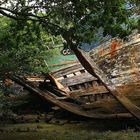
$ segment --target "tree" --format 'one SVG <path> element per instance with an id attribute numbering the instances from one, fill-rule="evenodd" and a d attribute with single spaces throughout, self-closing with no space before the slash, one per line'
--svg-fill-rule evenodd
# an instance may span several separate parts
<path id="1" fill-rule="evenodd" d="M 1 0 L 0 5 L 0 13 L 3 15 L 13 19 L 17 21 L 21 27 L 29 27 L 29 22 L 32 22 L 35 27 L 34 30 L 39 32 L 38 27 L 40 27 L 49 34 L 57 36 L 57 35 L 61 35 L 70 47 L 76 52 L 76 48 L 83 42 L 89 42 L 93 41 L 93 37 L 96 32 L 102 27 L 104 31 L 104 36 L 108 34 L 114 36 L 124 37 L 129 34 L 133 29 L 138 27 L 139 10 L 140 3 L 139 0 L 111 0 L 113 1 L 107 0 L 82 0 L 78 1 L 72 0 L 13 0 Z"/>
<path id="2" fill-rule="evenodd" d="M 132 18 L 131 18 L 135 13 L 140 14 L 136 11 L 138 11 L 139 1 L 137 0 L 117 0 L 119 1 L 113 0 L 112 1 L 106 0 L 82 0 L 78 1 L 70 0 L 35 0 L 37 1 L 31 0 L 16 0 L 14 1 L 10 0 L 6 0 L 8 1 L 3 0 L 1 3 L 0 12 L 2 14 L 9 17 L 19 21 L 24 21 L 25 24 L 27 20 L 38 22 L 50 33 L 54 35 L 61 34 L 65 39 L 65 36 L 73 36 L 74 39 L 79 42 L 87 41 L 91 40 L 92 36 L 96 32 L 98 28 L 103 27 L 104 29 L 104 34 L 110 34 L 114 36 L 118 35 L 122 37 L 126 35 L 131 31 L 133 27 L 133 23 L 131 22 Z"/>
<path id="3" fill-rule="evenodd" d="M 23 27 L 21 22 L 20 25 L 12 19 L 9 19 L 5 17 L 0 17 L 0 66 L 0 79 L 4 77 L 4 73 L 12 72 L 21 73 L 40 73 L 43 71 L 47 72 L 48 68 L 44 62 L 46 55 L 48 55 L 48 51 L 47 51 L 53 44 L 49 36 L 42 31 L 44 30 L 39 29 L 37 29 L 41 27 L 35 23 L 29 21 L 25 24 L 27 25 Z M 54 41 L 60 43 L 59 40 L 61 39 L 55 39 L 54 37 Z M 53 36 L 50 37 L 53 38 Z"/>

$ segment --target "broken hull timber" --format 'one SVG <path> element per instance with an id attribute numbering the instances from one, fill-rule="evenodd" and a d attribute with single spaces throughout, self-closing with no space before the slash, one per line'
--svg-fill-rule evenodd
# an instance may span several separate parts
<path id="1" fill-rule="evenodd" d="M 114 85 L 115 85 L 120 92 L 129 98 L 133 100 L 134 104 L 135 102 L 135 100 L 139 100 L 139 104 L 137 103 L 138 106 L 140 106 L 140 71 L 139 73 L 140 67 L 140 39 L 138 39 L 131 43 L 123 45 L 119 44 L 118 45 L 114 51 L 113 53 L 112 50 L 108 48 L 107 49 L 111 52 L 105 51 L 107 52 L 102 52 L 101 56 L 98 56 L 101 58 L 95 57 L 92 56 L 95 55 L 97 56 L 97 54 L 93 54 L 92 51 L 89 54 L 91 59 L 97 63 L 99 68 L 103 70 L 107 77 L 109 77 Z M 107 47 L 111 47 L 111 44 L 110 46 Z"/>
<path id="2" fill-rule="evenodd" d="M 120 103 L 115 100 L 113 96 L 111 96 L 107 90 L 98 80 L 98 79 L 89 74 L 81 65 L 82 64 L 78 64 L 58 71 L 52 72 L 53 76 L 53 78 L 54 76 L 56 81 L 63 85 L 63 89 L 55 86 L 54 88 L 53 85 L 51 90 L 49 90 L 47 86 L 43 87 L 43 89 L 33 84 L 31 80 L 31 83 L 29 79 L 28 80 L 24 80 L 23 78 L 16 76 L 12 76 L 11 79 L 15 81 L 17 83 L 21 85 L 31 93 L 36 95 L 43 99 L 44 100 L 48 101 L 58 106 L 75 114 L 86 117 L 91 118 L 97 119 L 124 118 L 132 118 L 132 115 L 125 110 L 125 109 Z M 83 81 L 81 80 L 76 80 L 79 78 L 86 77 L 84 76 L 89 77 Z M 68 81 L 75 81 L 74 83 L 70 82 Z M 45 84 L 46 85 L 47 84 L 43 82 L 43 84 Z M 63 94 L 66 93 L 65 95 Z"/>
<path id="3" fill-rule="evenodd" d="M 113 48 L 113 51 L 109 52 L 110 48 L 110 44 L 106 53 L 102 54 L 99 46 L 96 51 L 94 50 L 88 53 L 83 52 L 82 50 L 78 50 L 83 56 L 82 60 L 87 60 L 80 62 L 90 62 L 85 65 L 77 64 L 57 71 L 53 71 L 46 79 L 46 81 L 51 81 L 51 91 L 47 86 L 47 82 L 42 83 L 46 85 L 43 89 L 37 86 L 33 86 L 28 84 L 29 80 L 25 81 L 24 79 L 17 77 L 13 77 L 12 79 L 23 86 L 32 93 L 33 93 L 58 106 L 64 109 L 79 115 L 91 118 L 101 119 L 106 118 L 113 118 L 122 117 L 129 118 L 133 116 L 139 119 L 139 105 L 140 107 L 139 84 L 138 75 L 134 76 L 138 79 L 130 80 L 126 80 L 125 85 L 124 82 L 125 80 L 120 79 L 119 76 L 121 74 L 119 70 L 115 76 L 114 74 L 116 69 L 122 68 L 119 66 L 120 62 L 118 62 L 121 59 L 120 56 L 125 60 L 121 62 L 123 63 L 128 59 L 130 55 L 126 55 L 127 51 L 125 54 L 126 49 L 122 50 L 126 45 L 121 45 L 117 47 Z M 128 72 L 132 75 L 136 73 L 137 69 L 134 68 L 135 73 L 131 70 Z M 112 89 L 110 91 L 110 87 L 118 94 L 116 99 L 116 94 L 112 93 Z M 91 70 L 87 68 L 94 68 L 93 74 Z M 115 59 L 119 58 L 116 65 Z M 137 51 L 133 54 L 138 54 L 138 49 Z M 135 44 L 139 45 L 135 42 L 132 48 L 133 48 Z M 106 60 L 108 62 L 106 66 L 105 64 Z M 87 73 L 88 70 L 91 74 Z M 121 55 L 124 54 L 124 58 Z M 125 69 L 127 70 L 128 65 Z M 135 60 L 134 58 L 131 60 Z M 91 65 L 87 67 L 87 65 Z M 124 102 L 125 99 L 125 104 Z"/>
<path id="4" fill-rule="evenodd" d="M 110 80 L 111 78 L 112 83 L 116 86 L 120 86 L 132 83 L 139 83 L 140 79 L 140 72 L 139 74 L 140 68 L 140 39 L 139 39 L 130 43 L 122 44 L 120 43 L 122 42 L 117 41 L 116 47 L 112 48 L 113 41 L 106 47 L 103 46 L 106 44 L 103 44 L 94 50 L 90 51 L 89 54 L 90 57 L 92 61 L 96 62 L 96 63 L 100 69 L 104 70 L 103 71 Z M 102 53 L 101 51 L 102 49 Z"/>
<path id="5" fill-rule="evenodd" d="M 129 112 L 134 116 L 139 119 L 140 119 L 140 85 L 139 80 L 140 72 L 139 74 L 140 50 L 140 38 L 138 38 L 128 43 L 123 43 L 119 41 L 121 40 L 112 40 L 104 43 L 87 53 L 82 50 L 78 49 L 74 52 L 77 53 L 78 60 L 84 59 L 84 63 L 81 62 L 84 67 L 93 75 L 98 77 L 98 78 L 110 92 L 122 105 Z"/>
<path id="6" fill-rule="evenodd" d="M 92 118 L 103 118 L 98 114 L 102 114 L 102 116 L 108 116 L 108 117 L 116 114 L 116 118 L 118 113 L 120 117 L 130 117 L 131 115 L 132 114 L 127 115 L 128 111 L 117 101 L 116 100 L 109 92 L 100 81 L 99 79 L 95 77 L 88 73 L 86 69 L 80 64 L 78 64 L 67 68 L 52 72 L 52 74 L 59 83 L 63 85 L 63 88 L 60 89 L 68 93 L 68 95 L 76 101 L 79 101 L 83 103 L 79 106 L 85 111 L 89 112 L 95 116 Z"/>

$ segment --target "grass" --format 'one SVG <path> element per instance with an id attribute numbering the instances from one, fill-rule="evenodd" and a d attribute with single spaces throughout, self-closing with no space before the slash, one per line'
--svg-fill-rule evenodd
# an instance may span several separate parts
<path id="1" fill-rule="evenodd" d="M 111 124 L 107 121 L 99 121 L 95 122 L 85 122 L 69 124 L 59 125 L 40 123 L 28 124 L 4 125 L 0 127 L 8 131 L 2 132 L 0 134 L 0 140 L 32 140 L 30 139 L 37 140 L 140 140 L 140 132 L 135 130 L 134 128 L 129 128 L 125 129 L 125 127 L 119 127 L 121 128 L 117 127 L 121 125 L 116 121 L 113 121 Z"/>

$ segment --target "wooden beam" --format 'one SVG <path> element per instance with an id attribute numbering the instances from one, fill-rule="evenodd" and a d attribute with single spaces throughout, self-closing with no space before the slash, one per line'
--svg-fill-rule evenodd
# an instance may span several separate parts
<path id="1" fill-rule="evenodd" d="M 67 102 L 62 100 L 63 101 L 58 100 L 54 97 L 51 95 L 54 94 L 49 91 L 45 91 L 45 92 L 37 88 L 34 88 L 30 86 L 30 85 L 26 83 L 26 81 L 15 76 L 11 76 L 11 79 L 21 85 L 26 89 L 33 94 L 34 94 L 44 99 L 45 100 L 50 102 L 62 108 L 78 115 L 79 115 L 90 118 L 101 119 L 113 118 L 122 117 L 128 118 L 132 117 L 132 115 L 128 113 L 114 114 L 95 114 L 91 111 L 86 111 L 82 109 L 79 105 L 72 103 Z"/>
<path id="2" fill-rule="evenodd" d="M 55 71 L 54 71 L 50 73 L 56 77 L 56 78 L 65 76 L 66 75 L 79 71 L 84 69 L 82 65 L 79 63 L 78 64 L 65 68 Z"/>
<path id="3" fill-rule="evenodd" d="M 76 75 L 72 77 L 68 77 L 63 79 L 60 81 L 62 84 L 62 85 L 67 86 L 71 86 L 84 83 L 87 82 L 94 81 L 92 80 L 97 80 L 97 78 L 93 77 L 91 74 L 87 73 L 83 73 L 80 75 Z"/>
<path id="4" fill-rule="evenodd" d="M 126 97 L 121 93 L 118 91 L 116 87 L 108 77 L 106 77 L 106 76 L 102 70 L 98 68 L 97 64 L 89 57 L 89 54 L 87 54 L 83 51 L 77 48 L 77 46 L 72 46 L 72 49 L 78 58 L 81 63 L 85 68 L 88 72 L 99 79 L 102 83 L 109 91 L 123 106 L 135 117 L 140 120 L 140 108 L 133 103 Z"/>
<path id="5" fill-rule="evenodd" d="M 65 100 L 70 98 L 65 96 L 63 97 L 56 97 L 57 100 Z"/>
<path id="6" fill-rule="evenodd" d="M 109 91 L 103 86 L 99 86 L 99 87 L 95 89 L 91 88 L 87 90 L 77 90 L 71 91 L 69 92 L 70 96 L 71 96 L 74 97 L 72 96 L 77 97 L 88 96 L 98 94 L 109 93 Z"/>
<path id="7" fill-rule="evenodd" d="M 94 102 L 82 105 L 81 105 L 84 109 L 91 110 L 93 109 L 96 113 L 101 113 L 103 111 L 109 114 L 110 113 L 127 113 L 127 110 L 120 104 L 118 104 L 118 101 L 114 99 L 111 99 L 107 98 L 109 99 L 104 99 Z"/>
<path id="8" fill-rule="evenodd" d="M 61 66 L 65 65 L 78 63 L 80 61 L 76 60 L 78 61 L 69 61 L 57 64 L 52 64 L 48 66 L 53 66 L 51 67 L 56 66 Z"/>

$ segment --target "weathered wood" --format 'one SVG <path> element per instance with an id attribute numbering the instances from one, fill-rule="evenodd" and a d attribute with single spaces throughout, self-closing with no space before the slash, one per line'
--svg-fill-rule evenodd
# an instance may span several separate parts
<path id="1" fill-rule="evenodd" d="M 64 97 L 66 96 L 62 97 L 56 97 L 57 100 L 65 100 L 70 98 L 68 97 Z"/>
<path id="2" fill-rule="evenodd" d="M 54 76 L 50 74 L 46 74 L 45 77 L 46 75 L 46 80 L 49 79 L 51 84 L 59 89 L 64 89 L 64 87 Z"/>
<path id="3" fill-rule="evenodd" d="M 65 86 L 71 86 L 80 84 L 91 81 L 96 80 L 98 79 L 94 77 L 90 74 L 88 73 L 83 73 L 80 75 L 76 75 L 72 77 L 68 77 L 61 80 L 61 83 Z"/>
<path id="4" fill-rule="evenodd" d="M 87 91 L 86 89 L 84 90 L 79 90 L 69 91 L 70 96 L 75 97 L 88 96 L 98 94 L 104 94 L 102 93 L 106 94 L 104 93 L 109 93 L 107 89 L 103 86 L 99 86 L 99 87 L 95 89 L 91 88 L 90 87 Z"/>
<path id="5" fill-rule="evenodd" d="M 84 70 L 84 68 L 81 64 L 77 63 L 79 64 L 71 66 L 70 67 L 64 68 L 63 69 L 51 72 L 51 74 L 55 76 L 55 78 L 61 77 L 65 77 L 63 76 L 67 75 L 77 72 L 81 70 Z"/>
<path id="6" fill-rule="evenodd" d="M 127 113 L 119 114 L 95 114 L 90 111 L 86 111 L 82 109 L 83 108 L 78 105 L 73 103 L 71 103 L 67 102 L 62 100 L 62 101 L 56 99 L 56 96 L 51 96 L 54 94 L 52 93 L 51 92 L 46 90 L 45 92 L 37 88 L 34 88 L 32 87 L 28 84 L 22 79 L 19 78 L 15 76 L 12 76 L 11 79 L 13 80 L 24 87 L 26 89 L 31 92 L 31 93 L 36 95 L 56 105 L 60 107 L 69 111 L 78 115 L 80 115 L 91 118 L 109 118 L 124 117 L 129 118 L 127 117 L 132 117 L 131 114 Z"/>
<path id="7" fill-rule="evenodd" d="M 131 102 L 131 101 L 118 91 L 116 87 L 115 87 L 110 79 L 106 77 L 102 70 L 98 68 L 98 67 L 95 62 L 91 60 L 91 58 L 87 55 L 83 51 L 76 48 L 76 47 L 75 45 L 72 49 L 78 58 L 81 63 L 86 69 L 89 73 L 98 78 L 109 91 L 126 109 L 134 116 L 139 119 L 140 119 L 140 108 Z"/>
<path id="8" fill-rule="evenodd" d="M 79 63 L 79 61 L 69 61 L 65 62 L 57 64 L 52 64 L 48 66 L 53 66 L 51 67 L 56 66 L 61 66 L 71 64 Z"/>
<path id="9" fill-rule="evenodd" d="M 132 117 L 132 113 L 135 117 L 139 118 L 139 111 L 138 114 L 139 108 L 133 104 L 123 95 L 118 90 L 106 76 L 99 68 L 96 63 L 93 62 L 90 57 L 87 57 L 82 51 L 78 50 L 79 59 L 80 59 L 83 65 L 93 76 L 87 73 L 83 67 L 79 64 L 53 72 L 52 71 L 53 77 L 51 74 L 48 78 L 52 85 L 53 86 L 51 90 L 47 89 L 43 91 L 36 87 L 31 86 L 22 79 L 15 77 L 13 79 L 22 85 L 28 90 L 32 93 L 62 108 L 79 115 L 92 118 L 106 118 L 127 117 Z M 68 92 L 62 90 L 68 88 L 68 86 L 72 86 L 71 89 L 76 91 L 72 91 Z M 64 78 L 59 81 L 58 80 L 59 78 Z M 60 81 L 61 81 L 61 83 L 62 87 L 58 86 L 60 85 Z M 114 95 L 113 99 L 110 95 Z M 92 90 L 89 88 L 93 86 Z M 80 90 L 74 90 L 77 89 L 80 88 Z M 114 100 L 114 96 L 116 99 L 118 100 Z M 131 113 L 127 113 L 128 110 Z M 100 86 L 103 85 L 105 86 Z"/>
<path id="10" fill-rule="evenodd" d="M 26 77 L 27 81 L 34 82 L 44 81 L 45 77 Z"/>
<path id="11" fill-rule="evenodd" d="M 86 109 L 91 109 L 89 110 L 93 109 L 94 111 L 94 112 L 98 113 L 102 111 L 106 112 L 107 113 L 117 113 L 115 112 L 120 113 L 127 113 L 127 110 L 120 104 L 118 104 L 118 101 L 114 99 L 111 99 L 107 98 L 109 99 L 104 99 L 94 102 L 82 105 L 83 108 Z"/>

